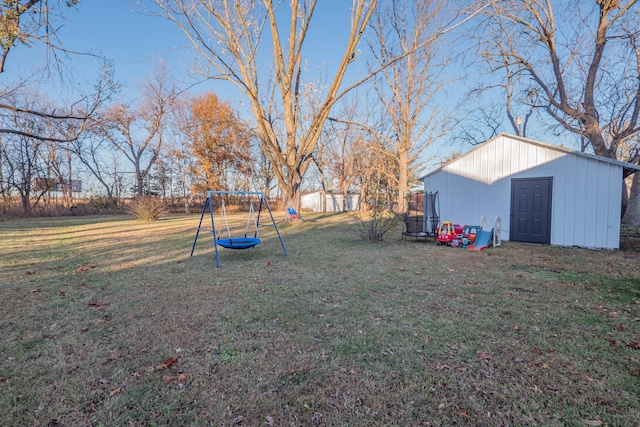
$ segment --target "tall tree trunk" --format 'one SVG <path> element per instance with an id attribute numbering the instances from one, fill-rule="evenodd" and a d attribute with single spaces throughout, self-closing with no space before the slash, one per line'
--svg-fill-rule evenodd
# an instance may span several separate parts
<path id="1" fill-rule="evenodd" d="M 31 191 L 28 187 L 25 191 L 20 191 L 21 202 L 23 215 L 25 217 L 30 217 L 31 215 L 31 210 L 30 195 Z"/>
<path id="2" fill-rule="evenodd" d="M 294 177 L 288 181 L 285 185 L 282 186 L 282 192 L 285 210 L 288 208 L 292 208 L 296 210 L 297 215 L 295 220 L 302 220 L 300 215 L 301 195 L 301 187 L 302 175 L 297 173 L 296 173 Z M 287 219 L 290 221 L 294 220 L 291 215 L 287 215 Z"/>
<path id="3" fill-rule="evenodd" d="M 135 171 L 137 190 L 137 197 L 142 197 L 144 194 L 144 181 L 145 177 L 142 175 L 141 168 L 138 160 L 135 165 Z"/>
<path id="4" fill-rule="evenodd" d="M 185 208 L 186 215 L 190 215 L 190 208 L 189 197 L 188 192 L 186 186 L 183 185 L 183 193 Z"/>
<path id="5" fill-rule="evenodd" d="M 65 151 L 66 155 L 67 165 L 67 178 L 68 188 L 64 185 L 62 188 L 64 192 L 63 193 L 64 206 L 67 208 L 71 208 L 73 205 L 73 194 L 72 171 L 72 156 L 70 148 L 70 142 L 67 142 Z"/>
<path id="6" fill-rule="evenodd" d="M 402 149 L 398 151 L 399 172 L 398 191 L 397 200 L 398 208 L 399 212 L 404 213 L 407 209 L 407 202 L 406 197 L 408 190 L 408 176 L 409 164 L 408 157 L 408 150 Z"/>
<path id="7" fill-rule="evenodd" d="M 640 170 L 633 175 L 631 188 L 628 199 L 627 204 L 626 210 L 624 216 L 622 220 L 624 223 L 636 226 L 640 226 Z"/>

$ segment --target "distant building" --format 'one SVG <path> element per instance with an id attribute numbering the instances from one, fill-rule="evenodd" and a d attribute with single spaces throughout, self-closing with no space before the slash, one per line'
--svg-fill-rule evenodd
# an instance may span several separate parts
<path id="1" fill-rule="evenodd" d="M 354 211 L 359 210 L 359 194 L 355 193 L 348 193 L 345 200 L 344 194 L 330 191 L 325 192 L 321 191 L 315 191 L 317 192 L 306 193 L 301 196 L 301 209 L 310 209 L 315 212 L 331 212 Z"/>

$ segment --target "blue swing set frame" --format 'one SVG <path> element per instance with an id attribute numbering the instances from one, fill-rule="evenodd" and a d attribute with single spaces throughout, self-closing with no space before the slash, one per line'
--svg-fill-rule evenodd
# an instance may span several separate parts
<path id="1" fill-rule="evenodd" d="M 207 191 L 206 199 L 203 207 L 201 216 L 192 247 L 190 257 L 193 256 L 200 231 L 207 231 L 213 233 L 214 246 L 216 263 L 216 267 L 220 268 L 218 249 L 218 245 L 225 248 L 239 250 L 251 248 L 262 242 L 258 237 L 258 231 L 263 205 L 269 214 L 272 223 L 282 247 L 285 256 L 289 256 L 266 198 L 262 192 L 224 191 Z M 212 196 L 223 196 L 225 195 L 242 195 L 259 196 L 260 201 L 255 224 L 256 228 L 253 237 L 248 237 L 245 232 L 245 237 L 223 239 L 219 239 L 216 232 L 214 217 Z M 211 229 L 203 228 L 202 223 L 208 207 L 211 220 Z"/>

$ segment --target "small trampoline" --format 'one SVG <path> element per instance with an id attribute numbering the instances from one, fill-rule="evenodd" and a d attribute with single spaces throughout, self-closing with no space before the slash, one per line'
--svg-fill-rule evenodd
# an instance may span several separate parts
<path id="1" fill-rule="evenodd" d="M 260 239 L 256 238 L 244 237 L 238 237 L 240 238 L 219 239 L 216 243 L 220 246 L 229 249 L 245 249 L 254 247 L 260 243 Z"/>

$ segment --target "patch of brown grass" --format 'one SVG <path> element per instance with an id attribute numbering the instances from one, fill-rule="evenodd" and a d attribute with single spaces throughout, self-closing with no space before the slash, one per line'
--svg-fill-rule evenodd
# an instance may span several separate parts
<path id="1" fill-rule="evenodd" d="M 633 252 L 640 252 L 640 227 L 636 227 L 628 225 L 623 225 L 621 230 L 620 249 L 624 251 Z"/>
<path id="2" fill-rule="evenodd" d="M 590 425 L 634 425 L 640 417 L 640 266 L 635 252 L 599 251 L 510 243 L 478 253 L 420 242 L 402 242 L 398 233 L 381 246 L 362 243 L 350 215 L 305 215 L 306 222 L 283 225 L 280 230 L 290 256 L 285 258 L 273 229 L 262 227 L 262 244 L 245 251 L 220 250 L 221 268 L 216 270 L 211 236 L 202 233 L 193 258 L 188 257 L 199 215 L 143 223 L 127 218 L 80 218 L 13 221 L 0 224 L 0 298 L 7 303 L 0 305 L 0 410 L 7 425 L 175 425 Z M 232 217 L 232 228 L 244 228 L 246 217 Z"/>

